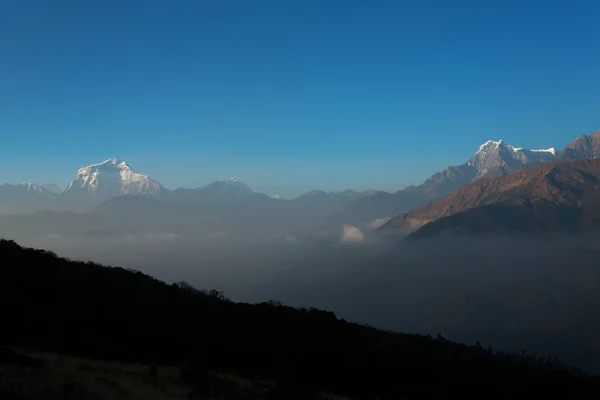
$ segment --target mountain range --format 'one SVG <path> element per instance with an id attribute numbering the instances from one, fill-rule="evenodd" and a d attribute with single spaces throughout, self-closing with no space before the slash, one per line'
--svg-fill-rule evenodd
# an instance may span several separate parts
<path id="1" fill-rule="evenodd" d="M 46 210 L 88 211 L 103 202 L 121 196 L 142 196 L 151 197 L 161 202 L 182 205 L 193 205 L 200 206 L 245 203 L 252 201 L 272 205 L 274 200 L 288 201 L 293 204 L 318 206 L 331 212 L 342 205 L 377 192 L 373 191 L 358 192 L 351 190 L 336 192 L 327 192 L 319 190 L 310 191 L 292 200 L 285 200 L 278 196 L 270 196 L 255 192 L 235 178 L 214 182 L 203 187 L 168 190 L 162 184 L 146 175 L 136 172 L 126 162 L 112 158 L 103 162 L 89 165 L 78 170 L 76 176 L 63 191 L 55 184 L 35 184 L 26 182 L 14 185 L 8 184 L 0 186 L 0 213 L 29 213 Z"/>
<path id="2" fill-rule="evenodd" d="M 438 236 L 446 232 L 459 233 L 503 232 L 516 230 L 525 231 L 577 231 L 594 229 L 598 224 L 596 217 L 600 210 L 595 200 L 600 172 L 597 159 L 600 140 L 600 130 L 591 135 L 580 137 L 566 147 L 556 158 L 557 162 L 551 163 L 545 162 L 534 168 L 525 168 L 518 172 L 503 174 L 497 177 L 480 179 L 461 187 L 458 191 L 422 207 L 396 215 L 380 228 L 380 232 L 410 234 L 410 238 Z M 503 146 L 499 142 L 498 149 Z"/>
<path id="3" fill-rule="evenodd" d="M 559 161 L 592 159 L 597 157 L 600 153 L 600 130 L 590 135 L 581 136 L 566 146 L 561 152 L 553 148 L 541 150 L 528 150 L 510 145 L 503 141 L 489 141 L 480 146 L 476 153 L 464 164 L 456 166 L 451 166 L 433 175 L 420 186 L 412 186 L 394 193 L 383 193 L 358 200 L 337 214 L 337 221 L 341 220 L 358 223 L 379 218 L 397 216 L 421 207 L 455 192 L 467 184 L 482 179 L 509 175 L 513 173 L 538 167 L 544 164 Z"/>
<path id="4" fill-rule="evenodd" d="M 422 206 L 454 192 L 464 185 L 483 178 L 508 175 L 514 172 L 537 167 L 544 163 L 556 161 L 558 153 L 554 148 L 543 150 L 529 150 L 514 147 L 501 140 L 499 141 L 489 141 L 480 146 L 476 153 L 464 164 L 456 166 L 451 166 L 440 172 L 436 173 L 419 186 L 412 186 L 394 193 L 381 193 L 358 200 L 337 214 L 338 219 L 355 223 L 391 216 Z"/>
<path id="5" fill-rule="evenodd" d="M 144 210 L 153 210 L 165 219 L 174 215 L 195 214 L 211 219 L 215 224 L 226 221 L 235 225 L 253 224 L 297 226 L 300 230 L 326 225 L 332 227 L 348 224 L 371 229 L 374 223 L 381 224 L 396 215 L 383 229 L 393 227 L 411 231 L 430 221 L 448 215 L 420 209 L 427 205 L 452 194 L 467 185 L 535 169 L 550 163 L 597 158 L 600 150 L 600 131 L 588 136 L 582 136 L 559 151 L 553 148 L 542 150 L 529 150 L 513 146 L 503 141 L 488 141 L 481 145 L 472 157 L 463 164 L 449 167 L 433 175 L 422 184 L 392 193 L 370 190 L 361 192 L 350 190 L 338 192 L 310 191 L 294 199 L 288 200 L 256 192 L 235 178 L 214 182 L 203 187 L 192 189 L 184 188 L 169 190 L 157 181 L 132 169 L 126 162 L 112 158 L 100 163 L 89 165 L 78 170 L 74 178 L 62 193 L 56 185 L 26 183 L 0 186 L 0 213 L 7 214 L 33 213 L 46 210 L 53 211 L 89 212 L 118 215 L 138 215 Z M 111 201 L 120 197 L 131 197 L 122 201 Z"/>
<path id="6" fill-rule="evenodd" d="M 600 228 L 600 159 L 593 160 L 566 161 L 549 164 L 536 168 L 501 177 L 483 179 L 464 186 L 456 192 L 421 208 L 396 216 L 383 226 L 379 230 L 400 229 L 407 231 L 416 230 L 410 238 L 438 236 L 445 232 L 455 234 L 460 233 L 484 233 L 504 231 L 540 231 L 573 232 Z"/>

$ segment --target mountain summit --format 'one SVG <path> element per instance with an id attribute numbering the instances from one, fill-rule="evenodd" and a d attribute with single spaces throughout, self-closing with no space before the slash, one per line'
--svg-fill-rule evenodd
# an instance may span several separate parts
<path id="1" fill-rule="evenodd" d="M 98 164 L 93 164 L 80 169 L 79 170 L 76 177 L 68 186 L 65 192 L 68 194 L 85 194 L 94 197 L 112 197 L 120 195 L 147 195 L 156 193 L 164 190 L 161 184 L 145 175 L 136 172 L 123 161 L 112 158 Z"/>
<path id="2" fill-rule="evenodd" d="M 576 160 L 576 161 L 552 163 L 543 166 L 507 176 L 485 179 L 466 185 L 456 192 L 419 209 L 395 217 L 379 229 L 383 231 L 391 228 L 404 230 L 405 233 L 417 230 L 413 237 L 437 236 L 448 230 L 455 232 L 459 230 L 479 234 L 500 231 L 524 231 L 543 230 L 573 231 L 600 227 L 600 215 L 598 206 L 600 197 L 600 160 Z"/>
<path id="3" fill-rule="evenodd" d="M 442 197 L 454 192 L 464 185 L 482 178 L 505 176 L 512 173 L 538 166 L 545 162 L 556 161 L 556 150 L 553 148 L 545 150 L 529 150 L 515 147 L 501 140 L 495 141 L 490 140 L 480 146 L 476 153 L 463 165 L 449 167 L 440 173 L 436 173 L 421 186 L 408 188 L 408 190 L 426 193 L 429 201 Z"/>
<path id="4" fill-rule="evenodd" d="M 489 140 L 480 146 L 475 154 L 463 165 L 451 166 L 440 172 L 436 173 L 419 186 L 412 186 L 394 193 L 379 193 L 356 200 L 352 205 L 337 216 L 345 222 L 361 223 L 362 222 L 407 212 L 453 193 L 465 185 L 483 178 L 506 176 L 512 173 L 537 167 L 547 162 L 556 161 L 557 153 L 554 147 L 546 150 L 529 150 L 513 146 L 501 140 L 497 141 Z"/>
<path id="5" fill-rule="evenodd" d="M 590 135 L 584 135 L 575 140 L 565 147 L 559 158 L 562 160 L 574 160 L 593 159 L 600 158 L 600 130 Z"/>
<path id="6" fill-rule="evenodd" d="M 477 153 L 463 166 L 474 168 L 475 177 L 471 180 L 492 176 L 503 176 L 515 171 L 519 171 L 540 163 L 552 161 L 556 160 L 556 149 L 553 148 L 545 150 L 529 150 L 514 147 L 501 140 L 499 141 L 489 141 L 479 147 Z"/>

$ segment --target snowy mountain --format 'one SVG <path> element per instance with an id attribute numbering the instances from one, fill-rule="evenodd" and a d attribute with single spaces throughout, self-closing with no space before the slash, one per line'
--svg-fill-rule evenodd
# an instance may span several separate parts
<path id="1" fill-rule="evenodd" d="M 529 168 L 533 165 L 537 165 L 544 162 L 548 162 L 556 160 L 557 151 L 553 148 L 545 150 L 528 150 L 514 147 L 501 140 L 499 141 L 489 141 L 479 147 L 476 153 L 463 167 L 467 168 L 470 167 L 474 168 L 475 175 L 473 180 L 491 176 L 503 176 L 515 171 Z"/>
<path id="2" fill-rule="evenodd" d="M 505 176 L 515 172 L 533 168 L 547 162 L 551 162 L 557 160 L 557 153 L 554 148 L 543 150 L 529 150 L 512 146 L 503 141 L 494 141 L 490 140 L 480 146 L 476 152 L 466 163 L 456 166 L 451 166 L 440 172 L 436 173 L 419 186 L 411 186 L 403 190 L 393 193 L 382 193 L 358 199 L 346 209 L 334 217 L 337 219 L 357 223 L 400 214 L 425 205 L 431 202 L 455 192 L 466 184 L 484 178 L 490 177 Z"/>
<path id="3" fill-rule="evenodd" d="M 257 207 L 297 215 L 308 212 L 331 215 L 333 221 L 341 223 L 362 223 L 407 212 L 453 193 L 464 185 L 482 178 L 502 176 L 539 166 L 544 163 L 559 160 L 586 159 L 600 157 L 600 131 L 588 136 L 582 136 L 571 143 L 559 155 L 554 148 L 542 150 L 531 150 L 512 146 L 501 140 L 484 142 L 464 164 L 449 167 L 433 175 L 419 186 L 412 186 L 394 193 L 367 190 L 362 192 L 351 190 L 332 192 L 314 190 L 290 200 L 255 192 L 235 178 L 218 181 L 197 189 L 178 189 L 172 192 L 164 188 L 159 182 L 133 170 L 126 162 L 112 158 L 101 163 L 89 165 L 80 169 L 64 191 L 54 184 L 40 185 L 34 184 L 6 185 L 0 193 L 0 212 L 21 212 L 25 210 L 63 210 L 83 212 L 88 211 L 94 206 L 115 197 L 125 195 L 149 195 L 162 202 L 205 207 L 206 213 L 210 213 L 211 207 L 221 205 L 226 208 L 246 206 L 252 204 L 251 208 Z"/>
<path id="4" fill-rule="evenodd" d="M 4 189 L 10 189 L 26 193 L 45 193 L 46 189 L 39 185 L 27 182 L 22 182 L 21 184 L 13 185 L 8 184 L 2 185 Z"/>
<path id="5" fill-rule="evenodd" d="M 64 193 L 67 196 L 84 196 L 98 198 L 109 198 L 121 195 L 151 195 L 165 190 L 161 184 L 145 175 L 136 172 L 123 161 L 112 158 L 101 163 L 87 166 L 78 170 L 75 180 L 71 181 Z"/>

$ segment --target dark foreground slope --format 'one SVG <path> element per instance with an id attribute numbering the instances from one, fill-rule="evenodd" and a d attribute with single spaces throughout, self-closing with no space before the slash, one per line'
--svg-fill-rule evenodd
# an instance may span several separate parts
<path id="1" fill-rule="evenodd" d="M 332 392 L 356 398 L 438 398 L 454 394 L 483 396 L 487 398 L 520 398 L 534 390 L 534 394 L 567 390 L 572 395 L 594 397 L 598 392 L 596 381 L 568 370 L 555 363 L 530 357 L 518 357 L 423 336 L 391 333 L 338 320 L 333 313 L 316 310 L 299 310 L 276 304 L 251 305 L 229 302 L 218 293 L 204 293 L 185 285 L 168 285 L 138 272 L 61 259 L 48 252 L 22 248 L 10 241 L 0 241 L 0 301 L 4 308 L 0 341 L 7 345 L 105 359 L 190 365 L 196 370 L 222 371 L 256 379 L 293 382 L 311 390 Z"/>

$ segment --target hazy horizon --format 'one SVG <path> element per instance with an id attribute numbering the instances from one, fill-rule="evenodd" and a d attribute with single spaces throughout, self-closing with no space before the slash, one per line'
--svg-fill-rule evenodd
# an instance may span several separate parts
<path id="1" fill-rule="evenodd" d="M 344 186 L 339 183 L 320 184 L 321 186 L 305 183 L 299 185 L 295 182 L 275 183 L 266 185 L 260 183 L 253 185 L 249 182 L 256 183 L 256 179 L 262 177 L 245 174 L 240 175 L 220 176 L 216 173 L 213 174 L 214 178 L 204 176 L 195 181 L 199 183 L 184 186 L 170 186 L 157 179 L 166 189 L 171 190 L 182 188 L 193 189 L 202 187 L 218 181 L 223 181 L 234 178 L 245 184 L 254 191 L 271 196 L 279 196 L 286 199 L 293 199 L 305 193 L 315 190 L 320 190 L 326 192 L 338 192 L 348 190 L 362 192 L 370 190 L 375 191 L 385 191 L 391 193 L 404 189 L 412 185 L 419 185 L 439 170 L 427 172 L 421 179 L 404 185 L 395 185 L 391 183 L 383 183 L 379 186 L 370 185 L 356 186 Z M 46 180 L 46 181 L 35 178 L 18 181 L 5 181 L 0 183 L 19 184 L 24 182 L 38 184 L 55 184 L 62 190 L 66 189 L 78 170 L 89 165 L 99 164 L 112 159 L 125 162 L 136 172 L 146 175 L 155 180 L 155 176 L 150 175 L 141 170 L 127 160 L 114 157 L 108 157 L 74 168 L 72 174 L 67 179 Z M 441 168 L 442 170 L 449 166 L 462 165 L 478 150 L 474 148 L 473 152 L 465 159 L 456 161 Z M 594 132 L 587 132 L 579 134 L 568 139 L 567 144 L 577 138 Z M 429 167 L 425 161 L 422 166 L 425 170 L 429 171 Z M 553 147 L 559 152 L 565 147 Z M 489 140 L 481 140 L 480 146 Z M 530 149 L 535 150 L 543 149 L 540 147 Z M 507 143 L 516 147 L 519 147 L 511 143 Z M 240 179 L 241 175 L 247 179 Z M 374 176 L 373 181 L 377 181 Z M 40 176 L 45 175 L 41 172 Z"/>

